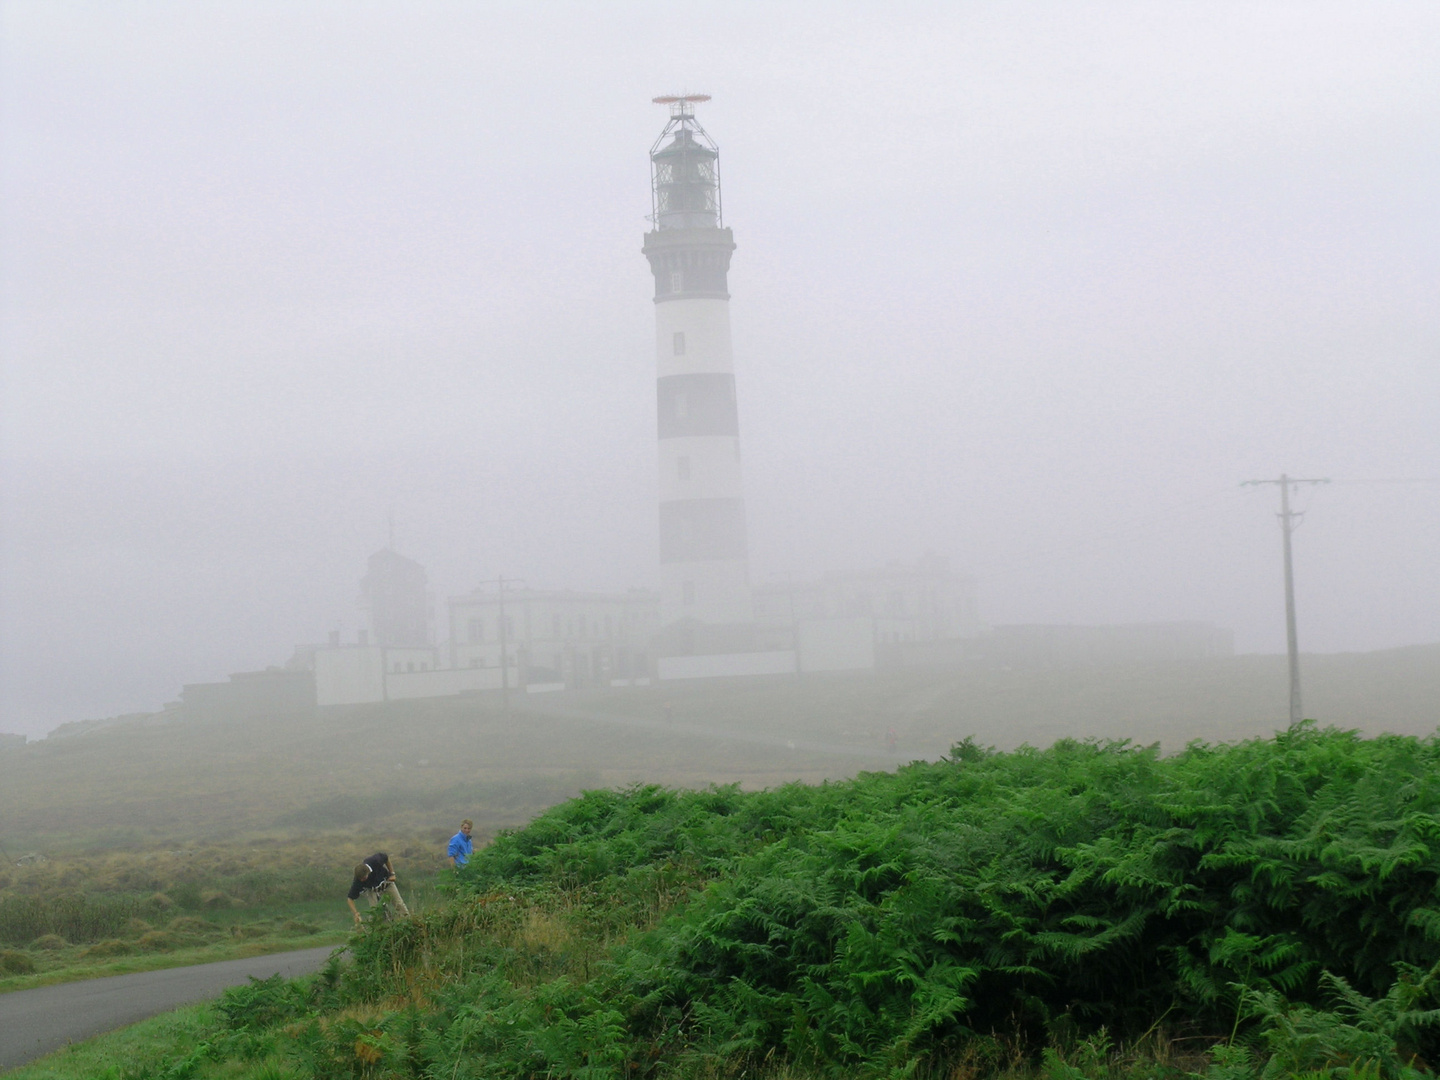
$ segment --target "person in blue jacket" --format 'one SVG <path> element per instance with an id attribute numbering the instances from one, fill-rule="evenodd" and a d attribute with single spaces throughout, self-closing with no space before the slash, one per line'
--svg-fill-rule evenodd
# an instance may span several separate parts
<path id="1" fill-rule="evenodd" d="M 471 838 L 473 824 L 470 819 L 466 819 L 461 822 L 458 832 L 450 840 L 448 845 L 447 854 L 452 867 L 458 868 L 464 865 L 473 851 L 473 844 Z"/>

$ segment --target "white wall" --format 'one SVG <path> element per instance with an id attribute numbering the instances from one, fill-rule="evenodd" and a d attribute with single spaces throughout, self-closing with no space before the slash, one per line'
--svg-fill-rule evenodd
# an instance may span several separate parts
<path id="1" fill-rule="evenodd" d="M 790 651 L 662 657 L 657 660 L 657 675 L 662 680 L 672 679 L 789 674 L 795 672 L 795 653 Z"/>
<path id="2" fill-rule="evenodd" d="M 332 648 L 320 648 L 315 651 L 316 700 L 319 706 L 371 703 L 385 700 L 385 684 L 383 650 L 378 646 L 343 646 Z"/>
<path id="3" fill-rule="evenodd" d="M 499 667 L 475 669 L 445 669 L 408 672 L 386 672 L 387 652 L 392 660 L 399 653 L 420 655 L 422 650 L 383 650 L 377 646 L 346 646 L 317 649 L 315 655 L 315 672 L 317 704 L 321 706 L 363 704 L 391 700 L 451 696 L 470 691 L 500 689 L 501 672 Z M 516 688 L 518 671 L 512 667 L 510 671 L 510 686 Z M 426 650 L 426 660 L 433 660 L 433 652 Z"/>
<path id="4" fill-rule="evenodd" d="M 390 700 L 452 696 L 469 691 L 486 690 L 497 690 L 501 688 L 501 671 L 499 667 L 471 669 L 450 669 L 426 671 L 391 673 L 385 677 Z M 516 671 L 512 668 L 510 675 L 511 690 L 516 689 Z"/>
<path id="5" fill-rule="evenodd" d="M 386 673 L 394 673 L 397 663 L 402 671 L 406 671 L 412 664 L 416 671 L 430 671 L 439 667 L 439 649 L 435 647 L 404 646 L 402 647 L 386 647 L 384 658 L 384 665 Z"/>

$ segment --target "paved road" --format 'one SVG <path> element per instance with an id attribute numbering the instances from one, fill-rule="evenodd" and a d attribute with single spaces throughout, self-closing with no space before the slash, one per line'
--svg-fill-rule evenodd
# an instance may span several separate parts
<path id="1" fill-rule="evenodd" d="M 329 946 L 243 959 L 102 978 L 0 994 L 0 1070 L 10 1069 L 64 1046 L 218 994 L 226 987 L 245 983 L 251 975 L 263 979 L 278 973 L 290 977 L 318 970 L 335 947 Z"/>

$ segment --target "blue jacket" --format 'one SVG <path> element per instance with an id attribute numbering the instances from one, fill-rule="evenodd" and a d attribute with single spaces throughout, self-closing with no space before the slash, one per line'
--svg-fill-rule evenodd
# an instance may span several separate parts
<path id="1" fill-rule="evenodd" d="M 472 840 L 462 832 L 457 832 L 449 841 L 447 855 L 453 858 L 457 867 L 465 864 L 473 850 Z"/>

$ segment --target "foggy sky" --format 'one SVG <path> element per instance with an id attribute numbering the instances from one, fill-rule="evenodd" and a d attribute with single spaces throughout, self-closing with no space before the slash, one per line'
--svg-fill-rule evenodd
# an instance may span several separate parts
<path id="1" fill-rule="evenodd" d="M 1286 472 L 1338 481 L 1307 494 L 1295 552 L 1302 649 L 1363 650 L 1440 640 L 1440 485 L 1357 482 L 1440 475 L 1440 6 L 1417 3 L 1091 5 L 44 3 L 0 5 L 0 483 L 0 730 L 40 732 L 66 720 L 158 707 L 188 683 L 285 661 L 293 644 L 362 626 L 356 584 L 394 513 L 398 548 L 427 566 L 438 601 L 503 572 L 539 587 L 620 588 L 657 581 L 653 303 L 641 242 L 649 210 L 648 149 L 666 119 L 654 94 L 709 92 L 698 117 L 720 145 L 725 215 L 738 243 L 730 280 L 753 577 L 760 581 L 940 552 L 977 578 L 983 620 L 1094 623 L 1198 619 L 1233 628 L 1241 651 L 1284 651 L 1277 492 L 1237 485 Z"/>

